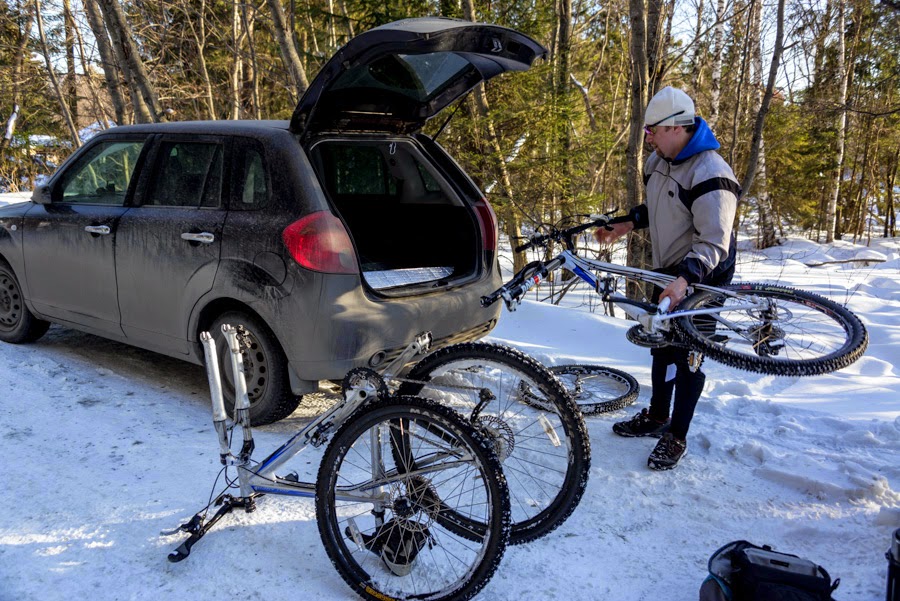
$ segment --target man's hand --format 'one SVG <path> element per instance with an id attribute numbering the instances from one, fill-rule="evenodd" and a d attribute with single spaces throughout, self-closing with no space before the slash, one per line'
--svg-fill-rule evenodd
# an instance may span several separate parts
<path id="1" fill-rule="evenodd" d="M 688 286 L 688 282 L 682 277 L 678 277 L 665 288 L 660 295 L 660 302 L 665 298 L 670 298 L 670 308 L 676 307 L 685 297 Z"/>
<path id="2" fill-rule="evenodd" d="M 594 236 L 597 241 L 602 244 L 606 244 L 611 243 L 630 232 L 634 229 L 634 224 L 631 222 L 625 222 L 623 223 L 618 223 L 611 226 L 604 226 L 597 228 L 594 232 Z"/>

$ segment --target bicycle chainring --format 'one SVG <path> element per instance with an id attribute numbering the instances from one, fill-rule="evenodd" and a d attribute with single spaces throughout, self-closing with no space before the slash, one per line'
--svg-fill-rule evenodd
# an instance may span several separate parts
<path id="1" fill-rule="evenodd" d="M 378 373 L 371 369 L 363 367 L 358 367 L 349 371 L 342 380 L 341 388 L 346 398 L 348 391 L 352 389 L 362 389 L 371 397 L 382 399 L 389 396 L 389 390 L 384 380 Z"/>
<path id="2" fill-rule="evenodd" d="M 651 333 L 647 332 L 642 325 L 638 324 L 628 329 L 626 333 L 627 340 L 635 345 L 647 348 L 662 348 L 671 344 L 669 339 L 663 332 Z"/>

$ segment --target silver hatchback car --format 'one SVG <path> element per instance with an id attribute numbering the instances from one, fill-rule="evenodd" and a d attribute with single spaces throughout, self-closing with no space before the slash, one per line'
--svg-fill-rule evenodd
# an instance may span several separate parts
<path id="1" fill-rule="evenodd" d="M 481 309 L 478 298 L 499 286 L 496 217 L 475 184 L 435 141 L 419 132 L 428 120 L 479 83 L 506 71 L 526 70 L 546 49 L 525 35 L 503 27 L 427 17 L 391 23 L 355 37 L 326 64 L 299 103 L 290 121 L 188 122 L 117 127 L 100 134 L 71 156 L 28 202 L 0 208 L 0 340 L 15 343 L 37 340 L 53 322 L 197 363 L 204 362 L 198 334 L 229 322 L 240 329 L 253 423 L 270 423 L 293 413 L 302 395 L 318 389 L 318 381 L 339 379 L 354 366 L 378 367 L 394 358 L 420 331 L 432 331 L 437 346 L 484 337 L 496 324 L 499 308 Z M 233 404 L 233 390 L 224 391 Z"/>

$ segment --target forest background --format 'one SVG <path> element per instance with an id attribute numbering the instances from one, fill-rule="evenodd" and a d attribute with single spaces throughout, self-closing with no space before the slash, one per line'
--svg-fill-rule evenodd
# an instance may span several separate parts
<path id="1" fill-rule="evenodd" d="M 485 84 L 427 125 L 426 133 L 436 134 L 455 110 L 438 139 L 484 190 L 511 239 L 564 217 L 632 207 L 642 201 L 643 111 L 650 96 L 667 84 L 683 88 L 695 99 L 697 110 L 711 125 L 744 190 L 737 219 L 754 234 L 760 248 L 775 245 L 787 229 L 799 230 L 818 242 L 895 236 L 900 154 L 900 0 L 483 0 L 127 0 L 0 0 L 0 186 L 6 191 L 29 189 L 95 131 L 115 124 L 192 119 L 286 119 L 322 65 L 349 38 L 372 27 L 407 17 L 438 15 L 504 25 L 529 34 L 549 49 L 549 56 L 526 73 L 503 76 Z M 646 240 L 633 234 L 628 261 L 639 265 L 646 260 Z"/>

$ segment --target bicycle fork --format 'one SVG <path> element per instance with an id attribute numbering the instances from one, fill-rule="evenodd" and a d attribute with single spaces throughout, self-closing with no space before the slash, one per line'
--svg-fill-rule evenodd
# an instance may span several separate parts
<path id="1" fill-rule="evenodd" d="M 169 562 L 178 562 L 188 557 L 193 546 L 224 516 L 237 508 L 242 508 L 248 513 L 256 510 L 255 497 L 260 495 L 252 491 L 249 481 L 250 472 L 246 469 L 255 446 L 250 423 L 250 404 L 243 372 L 243 359 L 236 329 L 230 325 L 223 325 L 222 329 L 230 352 L 235 394 L 235 425 L 241 425 L 244 442 L 237 457 L 232 453 L 230 447 L 217 350 L 214 339 L 209 332 L 202 332 L 200 336 L 204 351 L 211 397 L 213 423 L 220 450 L 220 460 L 223 465 L 237 467 L 241 494 L 240 498 L 225 494 L 218 497 L 214 503 L 221 506 L 210 519 L 205 520 L 206 509 L 194 515 L 190 520 L 171 531 L 163 531 L 164 536 L 186 531 L 190 536 L 177 549 L 168 555 Z"/>

